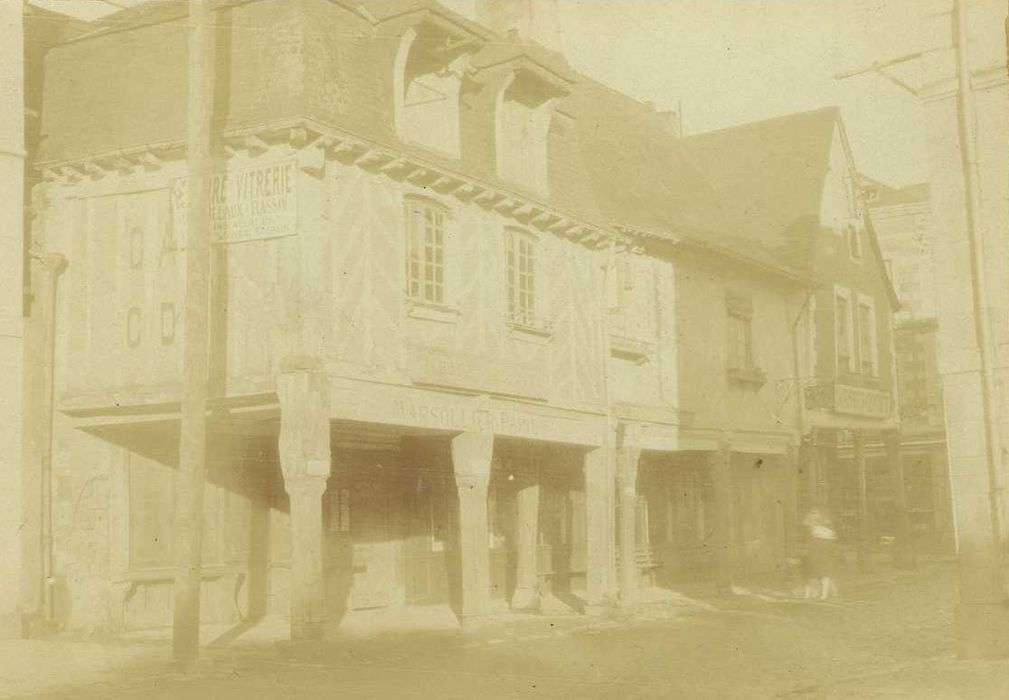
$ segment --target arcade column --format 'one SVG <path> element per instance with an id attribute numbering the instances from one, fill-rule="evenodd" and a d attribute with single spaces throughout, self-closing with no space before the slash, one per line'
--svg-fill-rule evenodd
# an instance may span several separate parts
<path id="1" fill-rule="evenodd" d="M 586 453 L 583 466 L 586 502 L 586 603 L 590 610 L 612 604 L 615 585 L 615 554 L 614 531 L 611 525 L 615 499 L 614 486 L 613 450 L 608 447 L 601 447 Z"/>
<path id="2" fill-rule="evenodd" d="M 537 561 L 540 488 L 537 478 L 531 475 L 524 475 L 516 495 L 517 507 L 516 575 L 516 586 L 511 603 L 512 610 L 534 610 L 539 607 L 538 570 Z"/>
<path id="3" fill-rule="evenodd" d="M 322 497 L 325 490 L 331 466 L 328 381 L 321 362 L 313 358 L 290 358 L 285 361 L 278 379 L 277 391 L 281 406 L 279 452 L 285 487 L 290 499 L 292 558 L 290 591 L 291 619 L 291 638 L 295 640 L 318 639 L 324 637 L 326 620 L 323 568 L 323 538 Z"/>
<path id="4" fill-rule="evenodd" d="M 735 562 L 732 532 L 734 528 L 732 462 L 732 453 L 729 443 L 724 442 L 719 445 L 719 449 L 708 454 L 714 497 L 715 515 L 714 532 L 716 575 L 716 584 L 721 592 L 730 592 L 732 588 Z"/>
<path id="5" fill-rule="evenodd" d="M 492 432 L 467 432 L 454 437 L 451 442 L 451 453 L 459 506 L 458 513 L 458 534 L 462 598 L 459 616 L 464 625 L 487 613 L 489 600 L 490 578 L 490 567 L 488 541 L 488 494 L 494 439 Z"/>
<path id="6" fill-rule="evenodd" d="M 639 582 L 637 559 L 636 523 L 637 507 L 637 478 L 641 450 L 631 446 L 622 446 L 617 453 L 617 465 L 620 505 L 619 511 L 620 515 L 620 598 L 623 603 L 631 602 L 637 593 Z"/>

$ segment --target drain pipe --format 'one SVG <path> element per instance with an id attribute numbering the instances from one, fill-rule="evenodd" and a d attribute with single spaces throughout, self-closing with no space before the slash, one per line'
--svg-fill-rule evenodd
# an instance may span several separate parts
<path id="1" fill-rule="evenodd" d="M 66 260 L 62 254 L 32 251 L 29 258 L 40 263 L 46 274 L 41 303 L 41 327 L 36 326 L 38 332 L 42 334 L 43 352 L 41 360 L 42 374 L 38 433 L 40 448 L 40 487 L 41 507 L 40 518 L 42 566 L 41 578 L 43 628 L 50 632 L 55 626 L 54 587 L 52 493 L 52 469 L 54 438 L 54 385 L 55 339 L 57 289 L 59 277 L 66 265 Z"/>

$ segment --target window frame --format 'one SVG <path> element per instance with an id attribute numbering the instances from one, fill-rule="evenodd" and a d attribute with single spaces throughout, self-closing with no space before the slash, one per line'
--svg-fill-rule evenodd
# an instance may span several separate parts
<path id="1" fill-rule="evenodd" d="M 858 373 L 873 378 L 879 378 L 879 348 L 877 322 L 878 322 L 873 298 L 860 292 L 857 296 L 857 304 L 855 308 L 855 318 L 857 323 L 858 339 Z M 863 308 L 867 310 L 868 332 L 868 339 L 863 338 L 863 321 L 862 312 Z M 870 364 L 868 373 L 864 370 L 867 358 Z"/>
<path id="2" fill-rule="evenodd" d="M 857 225 L 850 223 L 844 226 L 845 240 L 849 258 L 855 262 L 862 262 L 864 256 L 862 247 L 861 234 Z"/>
<path id="3" fill-rule="evenodd" d="M 404 275 L 405 295 L 411 302 L 433 307 L 448 307 L 447 265 L 448 223 L 451 217 L 449 209 L 437 201 L 422 196 L 410 195 L 404 201 L 405 230 L 404 241 Z M 431 220 L 428 216 L 436 216 L 438 220 L 438 240 L 433 242 L 429 238 Z M 420 218 L 425 222 L 419 230 L 415 229 L 415 221 Z M 415 207 L 420 207 L 419 217 Z M 429 245 L 432 249 L 429 255 Z"/>
<path id="4" fill-rule="evenodd" d="M 833 297 L 834 354 L 836 374 L 842 373 L 853 374 L 857 372 L 857 365 L 854 324 L 855 320 L 854 311 L 854 296 L 851 290 L 835 285 Z M 840 351 L 841 347 L 839 305 L 840 300 L 844 302 L 846 307 L 845 320 L 845 343 L 846 355 L 842 356 Z M 842 357 L 848 361 L 842 365 Z"/>
<path id="5" fill-rule="evenodd" d="M 525 229 L 510 227 L 505 229 L 506 316 L 510 324 L 523 327 L 537 327 L 541 325 L 540 272 L 540 241 L 537 235 Z"/>

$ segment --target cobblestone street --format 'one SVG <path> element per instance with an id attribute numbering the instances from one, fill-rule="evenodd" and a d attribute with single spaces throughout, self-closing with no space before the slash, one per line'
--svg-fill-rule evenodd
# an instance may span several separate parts
<path id="1" fill-rule="evenodd" d="M 844 576 L 838 602 L 807 602 L 778 589 L 738 589 L 732 598 L 667 599 L 597 618 L 556 615 L 492 622 L 474 633 L 422 632 L 298 645 L 240 643 L 207 650 L 198 668 L 187 676 L 169 670 L 167 645 L 157 641 L 97 645 L 78 641 L 8 642 L 2 647 L 1 698 L 270 698 L 311 697 L 326 692 L 348 697 L 449 698 L 504 698 L 527 697 L 611 698 L 697 697 L 704 698 L 841 697 L 999 698 L 1009 686 L 1009 664 L 993 662 L 962 662 L 953 657 L 950 633 L 954 567 L 948 562 L 925 562 L 913 575 L 884 570 L 875 575 Z M 74 686 L 60 679 L 80 678 Z"/>

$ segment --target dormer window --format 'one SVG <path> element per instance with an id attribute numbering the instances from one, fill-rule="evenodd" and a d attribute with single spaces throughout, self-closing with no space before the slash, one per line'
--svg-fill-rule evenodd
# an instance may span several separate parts
<path id="1" fill-rule="evenodd" d="M 396 59 L 394 81 L 396 131 L 402 140 L 457 158 L 460 154 L 460 134 L 459 101 L 462 78 L 468 65 L 471 43 L 455 36 L 442 26 L 424 23 L 409 29 L 402 36 Z"/>
<path id="2" fill-rule="evenodd" d="M 545 195 L 548 190 L 548 136 L 556 98 L 560 93 L 556 84 L 528 70 L 520 69 L 515 71 L 505 83 L 498 96 L 496 108 L 496 154 L 498 174 L 503 179 L 522 186 L 538 194 Z"/>

